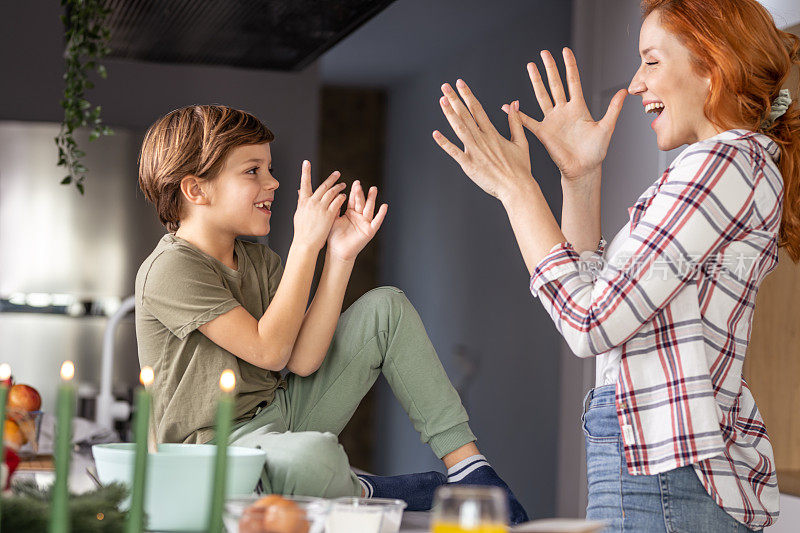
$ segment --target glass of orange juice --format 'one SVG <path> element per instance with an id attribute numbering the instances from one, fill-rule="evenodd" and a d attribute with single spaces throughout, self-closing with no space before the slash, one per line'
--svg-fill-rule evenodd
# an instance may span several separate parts
<path id="1" fill-rule="evenodd" d="M 431 527 L 431 533 L 506 533 L 508 529 L 508 518 L 507 497 L 503 490 L 497 487 L 457 485 L 443 485 L 436 490 L 432 512 Z"/>

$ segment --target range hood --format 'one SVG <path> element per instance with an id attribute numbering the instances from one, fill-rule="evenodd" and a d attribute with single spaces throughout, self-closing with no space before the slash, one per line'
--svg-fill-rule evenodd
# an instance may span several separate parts
<path id="1" fill-rule="evenodd" d="M 110 57 L 169 63 L 189 63 L 280 70 L 301 70 L 342 39 L 391 4 L 395 0 L 158 0 L 110 0 L 106 3 L 111 10 L 107 23 L 111 32 Z"/>

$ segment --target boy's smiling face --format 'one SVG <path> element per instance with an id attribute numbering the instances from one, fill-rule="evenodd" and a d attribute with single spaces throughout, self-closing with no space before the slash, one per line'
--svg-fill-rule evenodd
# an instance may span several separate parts
<path id="1" fill-rule="evenodd" d="M 271 155 L 269 143 L 255 145 L 245 145 L 234 148 L 228 155 L 218 176 L 208 183 L 208 208 L 204 218 L 221 230 L 230 232 L 236 235 L 247 235 L 260 236 L 267 235 L 270 230 L 271 206 L 274 199 L 274 194 L 279 185 L 278 181 L 271 174 Z"/>

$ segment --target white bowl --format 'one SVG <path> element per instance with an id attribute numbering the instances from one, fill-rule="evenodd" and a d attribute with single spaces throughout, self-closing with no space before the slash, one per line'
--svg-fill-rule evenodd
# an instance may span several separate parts
<path id="1" fill-rule="evenodd" d="M 159 444 L 157 453 L 148 456 L 145 502 L 148 529 L 162 531 L 201 531 L 206 529 L 210 509 L 216 451 L 215 445 Z M 267 454 L 259 449 L 239 447 L 228 447 L 228 464 L 225 497 L 248 495 L 252 493 L 259 479 Z M 120 482 L 131 488 L 135 452 L 133 443 L 94 444 L 92 450 L 100 483 Z M 128 507 L 129 500 L 122 505 Z"/>

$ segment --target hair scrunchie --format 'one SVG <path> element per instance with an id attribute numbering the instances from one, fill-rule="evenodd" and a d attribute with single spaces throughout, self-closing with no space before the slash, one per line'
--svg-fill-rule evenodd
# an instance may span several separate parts
<path id="1" fill-rule="evenodd" d="M 768 128 L 772 126 L 776 120 L 784 114 L 787 110 L 792 101 L 789 89 L 781 89 L 778 95 L 773 102 L 771 108 L 769 116 L 762 124 L 762 128 Z"/>

